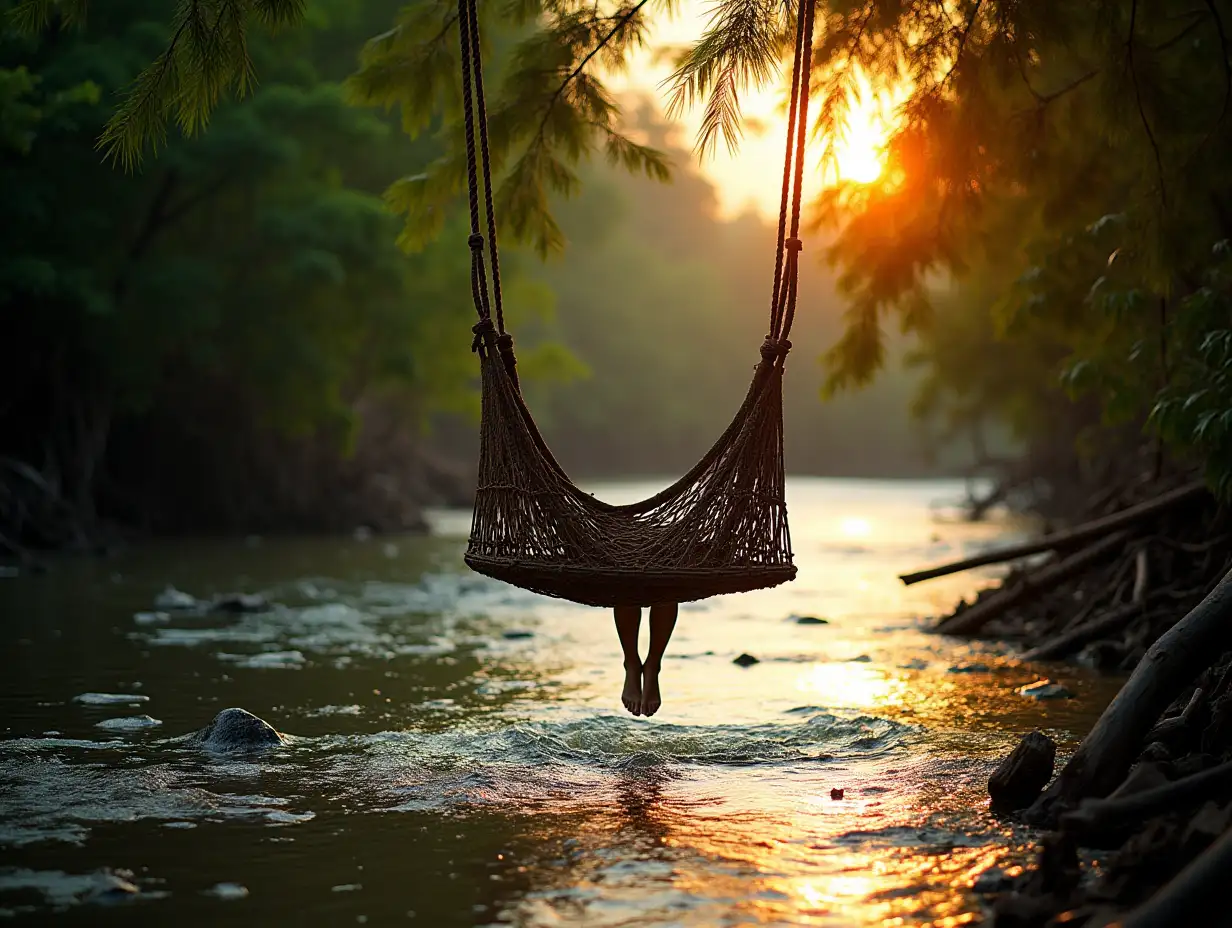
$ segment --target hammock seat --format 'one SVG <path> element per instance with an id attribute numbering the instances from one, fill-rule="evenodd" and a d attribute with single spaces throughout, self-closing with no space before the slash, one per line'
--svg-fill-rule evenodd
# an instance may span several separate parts
<path id="1" fill-rule="evenodd" d="M 512 338 L 504 328 L 475 4 L 473 0 L 459 0 L 471 219 L 472 293 L 479 318 L 472 347 L 480 357 L 482 401 L 480 455 L 474 513 L 465 562 L 478 573 L 543 594 L 593 606 L 639 605 L 687 601 L 775 586 L 795 578 L 784 488 L 782 378 L 796 302 L 800 203 L 808 74 L 801 62 L 810 60 L 813 3 L 800 2 L 791 106 L 769 330 L 747 394 L 727 429 L 692 469 L 660 493 L 634 504 L 612 506 L 578 488 L 553 456 L 520 392 Z M 490 292 L 478 212 L 481 179 L 484 195 L 493 286 Z"/>

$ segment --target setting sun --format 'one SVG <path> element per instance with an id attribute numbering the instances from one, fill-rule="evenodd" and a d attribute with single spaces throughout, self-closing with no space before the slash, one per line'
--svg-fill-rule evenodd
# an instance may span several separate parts
<path id="1" fill-rule="evenodd" d="M 750 210 L 770 219 L 777 215 L 780 201 L 786 119 L 783 79 L 741 93 L 740 102 L 743 131 L 737 151 L 731 152 L 721 143 L 699 160 L 698 168 L 713 183 L 720 218 L 730 218 Z M 827 187 L 842 182 L 870 184 L 882 177 L 886 142 L 895 125 L 894 110 L 905 94 L 877 94 L 864 76 L 859 76 L 841 129 L 830 142 L 830 157 L 823 157 L 826 139 L 810 139 L 804 194 L 806 203 Z M 631 59 L 627 70 L 607 76 L 614 90 L 647 100 L 662 112 L 665 82 L 673 69 L 662 51 L 693 42 L 704 28 L 709 15 L 700 3 L 684 3 L 678 16 L 656 19 L 648 45 Z M 691 149 L 703 117 L 704 106 L 696 106 L 679 114 L 677 143 Z M 819 106 L 814 89 L 813 106 Z"/>
<path id="2" fill-rule="evenodd" d="M 838 140 L 835 145 L 835 167 L 839 179 L 864 184 L 872 183 L 881 176 L 884 162 L 883 148 L 886 138 L 887 130 L 877 112 L 856 111 L 852 116 L 854 125 L 845 138 Z"/>

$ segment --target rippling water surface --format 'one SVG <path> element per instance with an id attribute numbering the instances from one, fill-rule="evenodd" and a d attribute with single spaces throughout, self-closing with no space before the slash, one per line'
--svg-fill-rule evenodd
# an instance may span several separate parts
<path id="1" fill-rule="evenodd" d="M 1040 672 L 1005 659 L 997 648 L 926 636 L 920 622 L 988 579 L 970 574 L 903 589 L 894 574 L 1008 538 L 1014 526 L 947 522 L 933 504 L 959 495 L 960 485 L 796 479 L 788 485 L 799 580 L 778 589 L 685 605 L 663 669 L 664 708 L 651 720 L 629 718 L 620 707 L 621 657 L 609 614 L 527 594 L 471 574 L 461 564 L 468 514 L 439 512 L 432 537 L 177 542 L 60 566 L 49 576 L 0 581 L 0 915 L 16 920 L 95 924 L 351 924 L 659 926 L 968 924 L 981 917 L 973 879 L 989 866 L 1015 867 L 1027 836 L 987 814 L 984 784 L 991 767 L 1024 731 L 1040 726 L 1071 747 L 1110 696 L 1115 682 L 1066 673 L 1075 700 L 1034 702 L 1014 692 Z M 201 753 L 175 740 L 230 705 L 248 708 L 293 737 L 271 754 L 237 759 Z M 260 591 L 279 606 L 269 613 L 238 616 L 151 613 L 154 597 L 169 584 L 200 597 L 238 590 Z M 614 502 L 652 493 L 650 485 L 620 484 L 595 488 Z M 74 698 L 87 693 L 130 694 L 141 702 L 86 706 Z M 761 660 L 747 669 L 731 663 L 743 651 Z M 117 872 L 140 892 L 116 891 Z"/>

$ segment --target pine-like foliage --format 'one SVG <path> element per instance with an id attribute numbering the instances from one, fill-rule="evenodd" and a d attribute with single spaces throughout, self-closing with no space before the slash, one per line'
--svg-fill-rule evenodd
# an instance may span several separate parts
<path id="1" fill-rule="evenodd" d="M 562 248 L 563 238 L 549 208 L 552 194 L 572 194 L 577 187 L 576 163 L 598 148 L 613 163 L 661 180 L 668 177 L 668 163 L 659 150 L 636 141 L 620 130 L 620 109 L 594 66 L 620 69 L 630 53 L 645 43 L 648 0 L 603 3 L 575 0 L 501 0 L 481 4 L 480 15 L 487 59 L 487 103 L 493 163 L 498 176 L 496 210 L 516 238 L 530 242 L 542 254 Z M 465 184 L 466 166 L 460 110 L 457 9 L 452 0 L 430 0 L 407 8 L 391 30 L 367 43 L 360 69 L 348 85 L 354 101 L 400 109 L 405 129 L 413 135 L 430 130 L 438 134 L 447 151 L 425 170 L 400 179 L 388 190 L 388 202 L 407 217 L 403 245 L 417 248 L 439 231 L 448 211 Z M 664 11 L 672 0 L 659 0 L 653 7 Z"/>
<path id="2" fill-rule="evenodd" d="M 170 38 L 164 50 L 134 79 L 100 137 L 99 145 L 108 157 L 131 169 L 139 162 L 147 145 L 156 150 L 165 143 L 167 122 L 174 120 L 185 135 L 193 135 L 204 127 L 225 94 L 249 95 L 255 85 L 255 73 L 248 45 L 248 31 L 253 22 L 272 32 L 302 22 L 306 0 L 178 0 L 172 16 Z M 89 0 L 21 0 L 10 13 L 15 26 L 26 31 L 38 31 L 58 21 L 67 27 L 82 23 L 88 14 Z"/>

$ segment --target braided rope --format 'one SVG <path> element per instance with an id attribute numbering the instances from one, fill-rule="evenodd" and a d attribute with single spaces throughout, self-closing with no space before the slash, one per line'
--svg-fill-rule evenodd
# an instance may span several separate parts
<path id="1" fill-rule="evenodd" d="M 746 397 L 725 431 L 687 474 L 650 498 L 623 507 L 601 502 L 574 485 L 546 444 L 518 388 L 512 340 L 504 328 L 476 0 L 459 0 L 463 103 L 466 140 L 473 296 L 478 317 L 473 346 L 481 358 L 482 406 L 479 475 L 466 563 L 478 572 L 544 594 L 598 606 L 679 602 L 778 585 L 795 577 L 784 487 L 782 375 L 797 300 L 800 217 L 815 0 L 799 0 L 789 116 L 769 330 Z M 489 298 L 480 214 L 486 221 L 493 290 Z"/>

